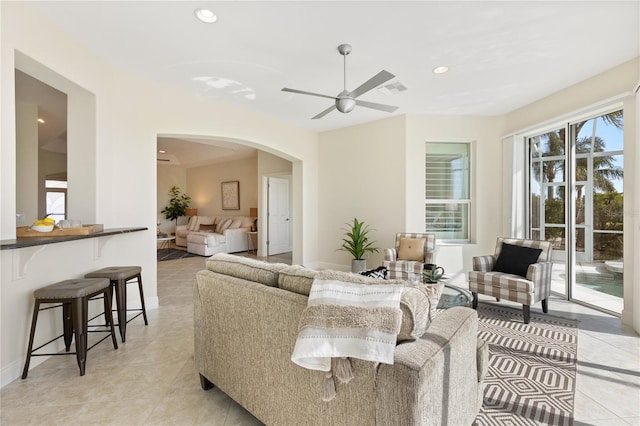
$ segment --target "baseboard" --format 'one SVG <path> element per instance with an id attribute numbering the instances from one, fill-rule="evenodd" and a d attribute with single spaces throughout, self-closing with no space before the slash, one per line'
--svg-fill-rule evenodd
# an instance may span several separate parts
<path id="1" fill-rule="evenodd" d="M 0 387 L 3 387 L 20 377 L 21 373 L 22 366 L 23 360 L 15 360 L 4 367 L 3 367 L 0 373 L 1 377 Z"/>
<path id="2" fill-rule="evenodd" d="M 6 365 L 0 372 L 0 388 L 20 378 L 22 374 L 22 370 L 24 366 L 25 358 L 21 358 L 13 361 Z M 42 363 L 52 356 L 32 356 L 30 363 L 29 371 Z M 55 345 L 54 352 L 58 352 L 64 350 L 64 345 L 62 341 L 51 343 Z"/>

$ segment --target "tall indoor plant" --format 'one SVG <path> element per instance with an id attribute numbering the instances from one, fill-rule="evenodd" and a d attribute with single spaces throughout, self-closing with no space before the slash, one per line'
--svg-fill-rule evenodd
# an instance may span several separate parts
<path id="1" fill-rule="evenodd" d="M 177 225 L 177 219 L 185 215 L 186 213 L 186 209 L 190 206 L 191 198 L 182 192 L 177 186 L 173 186 L 169 192 L 170 197 L 169 204 L 160 212 L 165 214 L 165 218 L 169 220 L 175 220 Z"/>
<path id="2" fill-rule="evenodd" d="M 364 222 L 354 218 L 352 223 L 345 223 L 343 243 L 339 250 L 347 251 L 353 256 L 351 268 L 352 272 L 360 272 L 366 270 L 366 260 L 362 258 L 366 253 L 379 252 L 378 248 L 374 247 L 375 241 L 369 241 L 369 226 L 364 224 Z"/>

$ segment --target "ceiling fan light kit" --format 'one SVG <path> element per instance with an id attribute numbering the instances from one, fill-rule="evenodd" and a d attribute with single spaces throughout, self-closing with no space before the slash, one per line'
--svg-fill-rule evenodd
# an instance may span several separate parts
<path id="1" fill-rule="evenodd" d="M 358 100 L 356 98 L 381 85 L 395 77 L 395 75 L 385 70 L 383 70 L 351 92 L 346 89 L 346 57 L 352 50 L 352 46 L 348 44 L 340 44 L 337 49 L 344 59 L 344 86 L 343 91 L 336 96 L 331 96 L 310 92 L 287 88 L 283 88 L 282 91 L 293 93 L 327 98 L 333 99 L 335 104 L 311 118 L 318 119 L 323 117 L 335 109 L 342 113 L 348 113 L 352 111 L 356 105 L 372 109 L 388 112 L 394 112 L 399 107 Z"/>

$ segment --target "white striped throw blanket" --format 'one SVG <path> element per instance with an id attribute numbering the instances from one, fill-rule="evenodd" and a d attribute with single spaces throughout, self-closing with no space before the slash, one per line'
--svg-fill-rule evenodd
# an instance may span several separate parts
<path id="1" fill-rule="evenodd" d="M 332 381 L 331 366 L 331 358 L 340 358 L 344 364 L 347 357 L 388 364 L 393 364 L 395 346 L 400 329 L 402 314 L 400 308 L 400 300 L 403 286 L 390 284 L 369 284 L 341 281 L 331 277 L 337 275 L 344 279 L 346 275 L 328 271 L 319 273 L 313 282 L 306 307 L 301 316 L 297 339 L 291 358 L 294 363 L 308 369 L 328 372 L 326 377 Z M 346 366 L 348 373 L 336 374 L 341 381 L 347 382 L 351 377 L 350 367 Z M 325 400 L 331 400 L 336 392 L 328 395 L 325 382 Z"/>

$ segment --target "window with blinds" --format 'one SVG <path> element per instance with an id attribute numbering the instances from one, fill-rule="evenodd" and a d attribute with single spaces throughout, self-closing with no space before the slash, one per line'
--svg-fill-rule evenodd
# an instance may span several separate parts
<path id="1" fill-rule="evenodd" d="M 470 143 L 462 143 L 426 142 L 425 173 L 425 205 L 426 209 L 425 224 L 425 231 L 436 234 L 436 238 L 442 240 L 469 241 L 470 178 Z"/>

